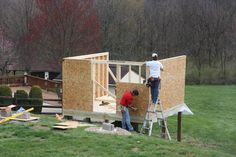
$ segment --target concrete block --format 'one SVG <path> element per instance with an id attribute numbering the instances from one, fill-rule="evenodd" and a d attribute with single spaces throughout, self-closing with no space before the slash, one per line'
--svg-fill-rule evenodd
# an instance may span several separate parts
<path id="1" fill-rule="evenodd" d="M 103 123 L 102 126 L 102 128 L 103 130 L 112 131 L 114 130 L 114 124 L 107 123 Z"/>

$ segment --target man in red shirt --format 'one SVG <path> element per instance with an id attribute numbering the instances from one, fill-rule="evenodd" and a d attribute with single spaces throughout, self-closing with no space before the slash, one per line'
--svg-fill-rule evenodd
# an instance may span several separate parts
<path id="1" fill-rule="evenodd" d="M 127 129 L 128 131 L 132 131 L 134 130 L 130 122 L 129 109 L 127 108 L 130 108 L 134 110 L 137 110 L 137 108 L 132 107 L 133 97 L 134 96 L 138 96 L 139 94 L 138 90 L 134 89 L 136 90 L 130 91 L 126 91 L 123 95 L 120 101 L 122 116 L 122 128 L 125 129 L 126 129 L 126 125 L 127 125 Z"/>

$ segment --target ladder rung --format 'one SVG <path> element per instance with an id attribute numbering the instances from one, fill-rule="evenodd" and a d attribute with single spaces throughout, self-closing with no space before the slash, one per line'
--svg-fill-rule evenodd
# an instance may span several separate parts
<path id="1" fill-rule="evenodd" d="M 160 130 L 164 130 L 165 128 L 165 132 L 161 132 L 161 135 L 165 135 L 166 138 L 167 136 L 170 141 L 171 139 L 167 125 L 167 121 L 165 116 L 164 115 L 163 107 L 161 102 L 159 99 L 158 102 L 156 104 L 150 103 L 152 104 L 148 104 L 148 108 L 146 112 L 145 119 L 144 117 L 144 122 L 149 124 L 150 125 L 145 125 L 142 127 L 140 132 L 143 132 L 143 130 L 148 130 L 149 137 L 151 135 L 153 127 L 152 129 L 152 127 L 154 122 L 157 122 L 158 124 L 158 126 Z M 149 119 L 148 116 L 149 118 L 149 113 L 154 113 L 155 115 L 155 120 L 154 118 L 153 120 L 154 117 L 152 117 L 152 119 Z M 151 108 L 151 105 L 154 105 L 155 109 Z M 157 106 L 159 103 L 160 107 L 160 108 Z M 150 115 L 152 116 L 154 115 Z M 159 114 L 161 115 L 158 115 Z"/>

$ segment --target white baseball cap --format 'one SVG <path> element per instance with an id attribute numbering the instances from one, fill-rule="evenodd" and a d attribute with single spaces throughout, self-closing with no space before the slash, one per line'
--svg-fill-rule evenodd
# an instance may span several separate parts
<path id="1" fill-rule="evenodd" d="M 158 57 L 157 53 L 152 53 L 152 57 Z"/>

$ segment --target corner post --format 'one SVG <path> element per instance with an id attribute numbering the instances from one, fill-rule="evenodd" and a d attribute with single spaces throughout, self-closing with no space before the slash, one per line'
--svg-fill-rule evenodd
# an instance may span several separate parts
<path id="1" fill-rule="evenodd" d="M 182 123 L 182 112 L 178 112 L 178 116 L 177 125 L 177 141 L 180 142 L 181 142 L 181 137 Z"/>

